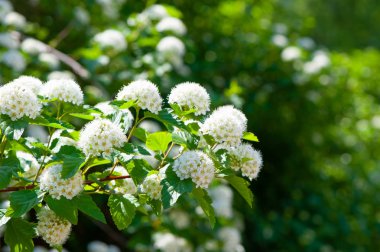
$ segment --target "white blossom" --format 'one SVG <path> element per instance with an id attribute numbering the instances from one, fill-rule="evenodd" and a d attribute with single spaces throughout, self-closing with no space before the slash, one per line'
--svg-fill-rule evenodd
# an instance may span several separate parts
<path id="1" fill-rule="evenodd" d="M 124 50 L 128 47 L 127 46 L 126 40 L 124 36 L 120 31 L 112 29 L 109 29 L 95 35 L 94 40 L 95 42 L 99 44 L 101 48 L 113 48 L 114 50 L 119 52 Z"/>
<path id="2" fill-rule="evenodd" d="M 10 13 L 6 14 L 5 18 L 3 19 L 3 23 L 6 25 L 13 26 L 20 29 L 25 27 L 26 25 L 26 20 L 24 16 L 19 13 L 15 12 L 8 12 Z"/>
<path id="3" fill-rule="evenodd" d="M 187 212 L 180 210 L 172 210 L 171 212 L 170 210 L 169 216 L 174 226 L 178 229 L 184 229 L 189 227 L 191 223 L 191 220 L 189 215 Z"/>
<path id="4" fill-rule="evenodd" d="M 211 198 L 212 198 L 212 204 L 215 210 L 215 215 L 227 218 L 232 218 L 233 216 L 233 210 L 232 206 L 233 196 L 233 192 L 229 186 L 223 184 L 209 189 L 209 193 Z"/>
<path id="5" fill-rule="evenodd" d="M 173 165 L 173 170 L 181 180 L 191 178 L 196 185 L 196 187 L 207 188 L 212 181 L 214 177 L 215 170 L 214 165 L 211 159 L 204 153 L 200 151 L 185 151 L 180 157 L 176 159 Z"/>
<path id="6" fill-rule="evenodd" d="M 116 97 L 117 100 L 136 101 L 138 106 L 143 109 L 146 109 L 153 113 L 157 114 L 162 108 L 162 99 L 160 95 L 159 91 L 156 85 L 149 81 L 145 80 L 138 80 L 132 82 L 121 89 L 118 93 Z"/>
<path id="7" fill-rule="evenodd" d="M 160 53 L 165 57 L 169 59 L 175 59 L 179 57 L 182 57 L 185 53 L 185 46 L 182 41 L 177 38 L 173 36 L 168 36 L 163 38 L 162 38 L 157 45 L 156 50 Z"/>
<path id="8" fill-rule="evenodd" d="M 78 144 L 83 151 L 87 156 L 96 156 L 104 154 L 110 154 L 115 147 L 122 147 L 127 139 L 121 128 L 107 119 L 95 119 L 85 125 L 81 132 L 80 137 Z"/>
<path id="9" fill-rule="evenodd" d="M 10 13 L 13 9 L 13 7 L 11 3 L 7 0 L 0 0 L 0 20 L 2 20 L 6 15 L 6 14 Z"/>
<path id="10" fill-rule="evenodd" d="M 50 80 L 44 84 L 39 94 L 49 99 L 58 99 L 59 101 L 68 102 L 77 105 L 81 105 L 83 102 L 83 93 L 79 85 L 74 81 L 72 80 L 59 79 L 55 80 Z"/>
<path id="11" fill-rule="evenodd" d="M 48 80 L 59 80 L 63 79 L 68 80 L 73 79 L 76 77 L 71 72 L 67 71 L 52 71 L 47 77 Z"/>
<path id="12" fill-rule="evenodd" d="M 154 244 L 154 248 L 164 252 L 189 252 L 193 251 L 187 240 L 181 237 L 176 236 L 170 233 L 155 233 L 153 236 Z"/>
<path id="13" fill-rule="evenodd" d="M 41 53 L 46 52 L 46 47 L 43 43 L 38 40 L 31 38 L 27 38 L 21 42 L 21 49 L 25 52 L 32 55 L 37 55 Z"/>
<path id="14" fill-rule="evenodd" d="M 59 67 L 60 62 L 58 58 L 53 54 L 49 53 L 41 53 L 38 58 L 41 62 L 47 65 L 51 68 L 54 69 Z"/>
<path id="15" fill-rule="evenodd" d="M 318 73 L 324 68 L 330 65 L 330 60 L 327 54 L 328 53 L 326 53 L 322 51 L 319 51 L 315 52 L 311 61 L 305 63 L 303 69 L 304 72 L 308 74 L 314 74 Z"/>
<path id="16" fill-rule="evenodd" d="M 4 32 L 0 33 L 0 46 L 2 46 L 9 49 L 15 49 L 19 47 L 19 43 L 20 43 L 17 37 L 13 34 L 9 32 Z"/>
<path id="17" fill-rule="evenodd" d="M 240 144 L 243 134 L 246 130 L 247 126 L 247 119 L 243 113 L 239 110 L 232 107 L 234 106 L 223 106 L 216 109 L 205 121 L 201 127 L 202 134 L 206 135 L 206 134 L 210 135 L 214 138 L 217 143 L 222 143 L 231 146 L 235 146 Z"/>
<path id="18" fill-rule="evenodd" d="M 288 40 L 287 37 L 281 34 L 277 34 L 273 36 L 271 40 L 273 44 L 279 47 L 283 47 L 287 45 L 288 44 Z"/>
<path id="19" fill-rule="evenodd" d="M 38 221 L 37 225 L 37 229 L 38 235 L 42 237 L 50 246 L 57 246 L 61 245 L 66 242 L 70 234 L 71 230 L 71 223 L 67 220 L 63 218 L 56 215 L 53 211 L 46 207 L 43 207 L 37 215 Z"/>
<path id="20" fill-rule="evenodd" d="M 40 189 L 43 191 L 47 191 L 52 198 L 59 199 L 63 196 L 68 199 L 71 199 L 80 193 L 83 189 L 83 180 L 82 175 L 80 171 L 73 176 L 67 179 L 63 179 L 61 176 L 62 164 L 57 164 L 50 166 L 44 170 L 40 177 Z"/>
<path id="21" fill-rule="evenodd" d="M 159 20 L 163 18 L 168 16 L 168 14 L 164 6 L 157 4 L 155 4 L 144 10 L 143 14 L 147 16 L 149 18 L 153 20 Z"/>
<path id="22" fill-rule="evenodd" d="M 111 187 L 116 193 L 125 194 L 134 194 L 137 192 L 137 188 L 135 184 L 134 183 L 132 178 L 125 178 L 123 179 L 113 180 L 109 182 L 109 183 Z M 121 166 L 116 166 L 114 169 L 114 173 L 117 173 L 118 176 L 128 176 L 129 174 L 125 168 Z M 107 170 L 111 171 L 111 168 Z"/>
<path id="23" fill-rule="evenodd" d="M 29 88 L 33 93 L 38 94 L 43 85 L 41 80 L 32 76 L 23 76 L 25 75 L 21 76 L 9 83 L 10 85 L 17 86 L 25 88 Z"/>
<path id="24" fill-rule="evenodd" d="M 250 144 L 242 144 L 236 147 L 230 148 L 229 152 L 231 156 L 231 168 L 237 171 L 241 169 L 243 176 L 247 177 L 251 180 L 257 178 L 258 174 L 262 168 L 263 162 L 262 157 L 259 151 L 255 150 Z"/>
<path id="25" fill-rule="evenodd" d="M 166 17 L 162 19 L 156 26 L 157 31 L 161 32 L 165 32 L 168 31 L 173 33 L 177 35 L 185 35 L 187 30 L 186 27 L 180 19 L 172 17 Z"/>
<path id="26" fill-rule="evenodd" d="M 5 85 L 0 88 L 0 114 L 6 114 L 14 121 L 23 117 L 24 116 L 34 119 L 39 115 L 42 106 L 38 100 L 37 96 L 32 90 L 26 87 L 22 87 L 19 85 L 14 85 L 10 84 Z"/>
<path id="27" fill-rule="evenodd" d="M 284 49 L 281 54 L 281 57 L 283 61 L 292 61 L 297 59 L 301 57 L 301 50 L 297 47 L 293 46 L 289 46 Z"/>
<path id="28" fill-rule="evenodd" d="M 219 230 L 218 235 L 219 239 L 223 242 L 223 251 L 228 252 L 243 252 L 245 251 L 241 244 L 241 236 L 239 230 L 233 227 L 223 227 L 223 228 Z"/>
<path id="29" fill-rule="evenodd" d="M 25 68 L 26 67 L 26 63 L 24 58 L 22 54 L 19 51 L 12 49 L 10 50 L 9 50 L 3 54 L 1 60 L 4 64 L 8 66 L 14 70 L 18 72 L 22 72 Z"/>
<path id="30" fill-rule="evenodd" d="M 172 104 L 176 103 L 183 108 L 188 109 L 196 109 L 194 115 L 202 115 L 206 114 L 209 110 L 210 102 L 210 97 L 205 88 L 200 85 L 196 83 L 190 82 L 186 82 L 181 84 L 176 85 L 172 90 L 168 98 L 169 103 Z"/>
<path id="31" fill-rule="evenodd" d="M 151 174 L 145 178 L 141 186 L 141 191 L 147 194 L 150 198 L 154 199 L 158 199 L 157 200 L 161 198 L 161 194 L 162 186 L 160 183 L 161 183 L 161 175 L 157 174 Z"/>

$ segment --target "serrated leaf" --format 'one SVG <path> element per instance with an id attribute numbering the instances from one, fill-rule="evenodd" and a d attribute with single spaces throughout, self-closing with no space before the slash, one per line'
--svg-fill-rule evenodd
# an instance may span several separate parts
<path id="1" fill-rule="evenodd" d="M 9 247 L 11 252 L 32 252 L 34 248 L 34 244 L 32 239 L 35 235 L 35 230 L 32 224 L 19 218 L 12 219 L 7 223 L 4 236 L 4 240 Z"/>
<path id="2" fill-rule="evenodd" d="M 197 148 L 198 140 L 188 132 L 184 130 L 175 130 L 172 134 L 172 139 L 174 143 L 178 144 L 183 145 L 190 149 L 194 149 Z"/>
<path id="3" fill-rule="evenodd" d="M 73 201 L 62 197 L 58 200 L 51 197 L 52 196 L 46 196 L 45 201 L 48 205 L 50 209 L 56 213 L 59 216 L 66 219 L 72 223 L 72 224 L 76 225 L 78 221 L 78 213 L 77 208 Z"/>
<path id="4" fill-rule="evenodd" d="M 58 120 L 55 118 L 51 117 L 47 115 L 41 115 L 35 119 L 31 119 L 30 122 L 32 124 L 49 127 L 59 129 L 75 129 L 75 127 L 69 123 L 64 121 Z"/>
<path id="5" fill-rule="evenodd" d="M 242 178 L 235 175 L 230 175 L 232 176 L 228 176 L 224 177 L 236 190 L 245 200 L 252 209 L 253 198 L 253 194 L 251 190 L 249 188 L 249 182 Z"/>
<path id="6" fill-rule="evenodd" d="M 151 200 L 150 199 L 149 204 L 152 208 L 153 212 L 158 216 L 161 215 L 162 211 L 162 201 L 160 200 Z"/>
<path id="7" fill-rule="evenodd" d="M 186 129 L 186 127 L 184 123 L 180 120 L 179 120 L 178 116 L 175 115 L 171 113 L 174 110 L 170 109 L 163 109 L 157 115 L 147 111 L 145 113 L 144 111 L 144 116 L 147 117 L 149 117 L 157 120 L 163 123 L 167 129 L 171 132 L 175 129 L 174 128 L 173 126 Z"/>
<path id="8" fill-rule="evenodd" d="M 156 132 L 149 135 L 148 136 L 146 142 L 146 147 L 154 151 L 160 151 L 164 154 L 167 149 L 169 144 L 172 140 L 172 134 L 168 132 L 165 131 L 161 132 Z"/>
<path id="9" fill-rule="evenodd" d="M 145 129 L 141 128 L 136 128 L 133 132 L 133 136 L 134 136 L 140 140 L 145 143 L 147 138 L 149 134 Z"/>
<path id="10" fill-rule="evenodd" d="M 153 169 L 147 161 L 142 159 L 134 159 L 126 164 L 121 163 L 125 166 L 129 174 L 133 180 L 136 185 L 141 184 L 150 171 Z"/>
<path id="11" fill-rule="evenodd" d="M 257 142 L 259 142 L 258 138 L 257 137 L 257 136 L 250 132 L 244 132 L 243 137 L 243 139 L 250 141 Z"/>
<path id="12" fill-rule="evenodd" d="M 108 204 L 112 218 L 116 226 L 119 230 L 122 230 L 128 227 L 131 223 L 135 215 L 136 206 L 127 198 L 121 195 L 111 195 L 108 200 Z"/>
<path id="13" fill-rule="evenodd" d="M 0 160 L 0 189 L 7 187 L 9 185 L 12 175 L 12 174 L 16 174 L 18 171 L 22 171 L 22 169 L 19 161 L 15 155 L 10 155 L 9 157 Z"/>
<path id="14" fill-rule="evenodd" d="M 215 214 L 214 209 L 212 205 L 212 201 L 207 192 L 203 189 L 199 188 L 195 188 L 192 193 L 199 204 L 203 210 L 205 214 L 208 218 L 210 222 L 211 227 L 213 228 L 215 225 Z"/>
<path id="15" fill-rule="evenodd" d="M 84 163 L 85 161 L 85 157 L 80 150 L 79 150 L 73 146 L 63 145 L 60 149 L 56 155 L 55 160 L 59 161 L 63 161 L 63 165 L 61 174 L 63 179 L 66 179 L 71 177 L 75 175 Z"/>
<path id="16" fill-rule="evenodd" d="M 20 191 L 12 192 L 9 197 L 10 203 L 10 208 L 8 208 L 7 212 L 7 216 L 16 217 L 20 217 L 24 214 L 28 212 L 30 210 L 36 205 L 42 201 L 44 193 L 40 191 L 32 190 L 22 190 Z"/>
<path id="17" fill-rule="evenodd" d="M 162 201 L 164 209 L 166 209 L 175 204 L 180 196 L 193 190 L 193 183 L 191 179 L 181 180 L 175 173 L 170 166 L 166 171 L 166 176 L 161 182 L 162 187 L 163 185 L 162 192 Z"/>
<path id="18" fill-rule="evenodd" d="M 69 115 L 74 117 L 83 119 L 88 120 L 93 120 L 95 117 L 91 115 L 82 113 L 70 113 Z"/>
<path id="19" fill-rule="evenodd" d="M 104 215 L 100 209 L 93 200 L 91 196 L 86 194 L 82 194 L 74 198 L 75 202 L 76 205 L 79 210 L 85 214 L 101 222 L 106 224 L 106 220 Z"/>

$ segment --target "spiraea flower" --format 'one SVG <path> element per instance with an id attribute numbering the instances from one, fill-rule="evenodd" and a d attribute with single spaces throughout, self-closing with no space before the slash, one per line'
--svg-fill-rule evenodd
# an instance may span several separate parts
<path id="1" fill-rule="evenodd" d="M 147 80 L 136 80 L 125 86 L 119 91 L 116 97 L 117 100 L 136 101 L 138 106 L 143 109 L 146 109 L 153 113 L 157 114 L 162 108 L 162 99 L 160 95 L 159 91 L 156 85 L 151 82 Z"/>
<path id="2" fill-rule="evenodd" d="M 101 48 L 111 48 L 119 52 L 124 50 L 128 47 L 127 46 L 126 40 L 124 36 L 120 31 L 112 29 L 109 29 L 95 35 L 94 40 L 95 42 L 99 44 Z"/>
<path id="3" fill-rule="evenodd" d="M 205 88 L 200 85 L 196 83 L 190 82 L 186 82 L 181 84 L 176 85 L 172 90 L 168 98 L 170 104 L 176 103 L 184 109 L 196 109 L 194 115 L 202 115 L 206 114 L 209 110 L 210 102 L 210 98 Z"/>
<path id="4" fill-rule="evenodd" d="M 206 134 L 210 135 L 214 138 L 217 143 L 224 144 L 228 146 L 236 146 L 240 144 L 243 134 L 246 130 L 247 126 L 247 119 L 241 111 L 236 109 L 231 106 L 222 106 L 215 110 L 205 121 L 201 127 L 202 134 L 206 135 Z"/>
<path id="5" fill-rule="evenodd" d="M 157 31 L 162 32 L 168 31 L 173 33 L 177 35 L 185 35 L 187 30 L 186 27 L 180 19 L 172 17 L 166 17 L 162 19 L 156 26 Z"/>
<path id="6" fill-rule="evenodd" d="M 21 42 L 21 49 L 25 52 L 31 55 L 37 55 L 47 51 L 47 47 L 41 41 L 31 38 L 27 38 Z"/>
<path id="7" fill-rule="evenodd" d="M 51 210 L 47 207 L 43 207 L 37 215 L 38 221 L 37 225 L 37 229 L 38 235 L 42 237 L 50 246 L 58 246 L 64 244 L 68 238 L 70 234 L 71 230 L 71 223 L 67 220 L 63 218 L 58 216 Z"/>
<path id="8" fill-rule="evenodd" d="M 141 191 L 147 194 L 150 198 L 155 199 L 159 199 L 161 198 L 161 194 L 162 186 L 160 183 L 161 183 L 161 176 L 158 174 L 152 174 L 148 176 L 147 176 L 143 182 L 141 186 Z"/>
<path id="9" fill-rule="evenodd" d="M 63 196 L 68 199 L 71 199 L 80 193 L 83 189 L 83 179 L 80 171 L 72 177 L 64 180 L 61 176 L 62 164 L 57 164 L 49 167 L 41 174 L 40 179 L 40 189 L 49 193 L 52 198 L 59 199 Z"/>
<path id="10" fill-rule="evenodd" d="M 173 170 L 181 180 L 191 178 L 196 185 L 196 187 L 207 188 L 211 182 L 214 177 L 215 170 L 214 165 L 211 159 L 204 153 L 200 151 L 187 151 L 182 154 L 178 159 L 176 159 L 173 165 Z"/>
<path id="11" fill-rule="evenodd" d="M 10 50 L 9 50 L 2 55 L 1 60 L 4 64 L 16 71 L 21 72 L 25 69 L 26 65 L 26 62 L 23 55 L 17 50 L 13 49 L 12 49 Z"/>
<path id="12" fill-rule="evenodd" d="M 120 125 L 124 131 L 125 132 L 127 132 L 129 128 L 131 128 L 132 125 L 134 121 L 134 117 L 130 111 L 131 110 L 125 109 L 117 109 L 111 105 L 110 104 L 109 102 L 102 102 L 95 105 L 95 108 L 99 109 L 105 116 L 109 116 L 115 113 L 119 112 L 121 116 L 119 117 L 120 119 Z M 95 116 L 97 116 L 96 113 Z"/>
<path id="13" fill-rule="evenodd" d="M 20 29 L 24 28 L 26 25 L 26 18 L 22 15 L 19 13 L 13 11 L 13 12 L 8 13 L 4 18 L 3 20 L 3 24 L 10 26 L 13 26 Z"/>
<path id="14" fill-rule="evenodd" d="M 137 192 L 137 188 L 132 179 L 133 178 L 125 178 L 123 179 L 113 180 L 109 182 L 109 183 L 111 187 L 116 193 L 125 194 L 134 194 Z M 124 167 L 120 166 L 116 166 L 113 173 L 116 173 L 117 175 L 124 176 L 128 176 L 129 174 Z"/>
<path id="15" fill-rule="evenodd" d="M 236 147 L 230 148 L 229 153 L 231 157 L 231 168 L 236 171 L 241 170 L 242 174 L 247 177 L 251 180 L 257 178 L 258 174 L 262 168 L 263 162 L 262 157 L 260 152 L 256 150 L 249 144 L 242 144 Z"/>
<path id="16" fill-rule="evenodd" d="M 127 139 L 121 128 L 107 119 L 96 119 L 86 124 L 81 132 L 80 137 L 78 144 L 84 153 L 88 156 L 96 156 L 104 154 L 110 154 L 115 147 L 122 147 L 127 140 Z"/>
<path id="17" fill-rule="evenodd" d="M 157 4 L 155 4 L 144 10 L 143 14 L 147 16 L 150 19 L 154 20 L 158 20 L 168 16 L 168 14 L 164 6 Z"/>
<path id="18" fill-rule="evenodd" d="M 42 106 L 38 99 L 36 94 L 29 88 L 18 85 L 14 85 L 10 83 L 5 85 L 0 88 L 0 114 L 6 114 L 14 121 L 21 118 L 25 116 L 33 119 L 37 117 L 40 113 Z"/>
<path id="19" fill-rule="evenodd" d="M 50 80 L 46 83 L 43 86 L 39 94 L 49 99 L 58 99 L 59 101 L 68 102 L 76 105 L 80 105 L 83 104 L 83 93 L 79 85 L 74 81 L 72 80 L 59 79 L 55 80 Z"/>
<path id="20" fill-rule="evenodd" d="M 162 54 L 169 59 L 173 57 L 182 57 L 185 53 L 185 47 L 182 41 L 177 38 L 173 36 L 169 36 L 162 38 L 158 43 L 156 48 L 158 52 Z"/>
<path id="21" fill-rule="evenodd" d="M 25 87 L 30 89 L 34 92 L 32 93 L 38 94 L 43 85 L 41 81 L 37 78 L 30 76 L 20 76 L 20 77 L 16 79 L 9 83 L 9 84 L 13 85 L 17 85 L 21 87 Z"/>

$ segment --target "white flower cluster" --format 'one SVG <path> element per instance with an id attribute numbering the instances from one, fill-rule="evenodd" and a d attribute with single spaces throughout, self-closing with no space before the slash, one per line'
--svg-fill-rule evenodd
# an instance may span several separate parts
<path id="1" fill-rule="evenodd" d="M 242 245 L 241 244 L 241 235 L 238 229 L 234 227 L 223 227 L 223 228 L 219 230 L 218 235 L 219 239 L 223 242 L 223 251 L 228 252 L 234 251 L 237 252 L 241 252 L 245 251 Z"/>
<path id="2" fill-rule="evenodd" d="M 242 144 L 238 146 L 231 148 L 229 152 L 231 156 L 232 160 L 231 164 L 231 168 L 237 171 L 241 169 L 243 176 L 247 177 L 251 180 L 257 178 L 258 174 L 262 168 L 263 162 L 262 157 L 260 152 L 254 149 L 251 145 L 247 144 Z"/>
<path id="3" fill-rule="evenodd" d="M 217 186 L 210 189 L 209 190 L 210 197 L 212 198 L 212 204 L 215 210 L 215 214 L 222 217 L 229 218 L 233 218 L 233 210 L 232 206 L 233 198 L 233 192 L 229 186 L 225 185 L 222 184 Z"/>
<path id="4" fill-rule="evenodd" d="M 19 13 L 15 12 L 11 12 L 7 14 L 2 21 L 3 21 L 3 24 L 9 26 L 13 26 L 17 28 L 21 29 L 25 27 L 27 22 L 25 17 Z"/>
<path id="5" fill-rule="evenodd" d="M 161 194 L 162 186 L 160 183 L 161 183 L 161 176 L 158 174 L 152 174 L 148 176 L 147 176 L 143 182 L 141 186 L 141 191 L 147 194 L 150 198 L 154 199 L 158 199 L 157 200 L 161 198 Z"/>
<path id="6" fill-rule="evenodd" d="M 31 38 L 27 38 L 21 42 L 21 49 L 25 52 L 31 55 L 37 55 L 46 52 L 47 48 L 43 43 L 38 40 Z"/>
<path id="7" fill-rule="evenodd" d="M 0 46 L 10 49 L 13 49 L 18 48 L 19 44 L 19 38 L 13 34 L 9 32 L 1 32 L 0 35 Z"/>
<path id="8" fill-rule="evenodd" d="M 189 178 L 196 184 L 196 187 L 207 188 L 212 181 L 214 177 L 215 170 L 214 165 L 211 159 L 204 153 L 200 151 L 187 151 L 182 154 L 178 159 L 176 159 L 173 165 L 173 169 L 177 175 L 181 180 Z"/>
<path id="9" fill-rule="evenodd" d="M 158 52 L 163 54 L 166 58 L 174 60 L 175 59 L 179 57 L 182 57 L 185 53 L 185 47 L 182 41 L 177 38 L 173 36 L 169 36 L 162 38 L 157 45 L 157 50 Z"/>
<path id="10" fill-rule="evenodd" d="M 143 109 L 146 109 L 153 113 L 157 114 L 162 108 L 162 99 L 160 95 L 159 91 L 156 85 L 149 81 L 145 80 L 136 80 L 125 86 L 119 91 L 116 97 L 117 100 L 124 100 L 129 101 L 131 100 L 136 101 L 138 106 Z"/>
<path id="11" fill-rule="evenodd" d="M 91 241 L 87 246 L 87 252 L 120 252 L 120 250 L 117 246 L 110 244 L 112 245 L 109 245 L 101 241 L 100 241 L 94 240 L 96 241 Z"/>
<path id="12" fill-rule="evenodd" d="M 24 57 L 18 50 L 12 49 L 10 50 L 9 50 L 2 55 L 1 61 L 6 65 L 14 70 L 18 72 L 22 72 L 25 68 L 26 67 L 26 63 Z"/>
<path id="13" fill-rule="evenodd" d="M 163 233 L 159 232 L 160 233 L 155 233 L 153 236 L 154 244 L 154 248 L 161 251 L 170 252 L 188 252 L 193 251 L 192 247 L 190 245 L 187 240 L 181 237 L 179 237 L 167 232 Z"/>
<path id="14" fill-rule="evenodd" d="M 81 172 L 79 172 L 72 177 L 67 179 L 62 179 L 61 174 L 62 168 L 62 164 L 57 164 L 49 167 L 41 174 L 40 179 L 40 188 L 42 191 L 46 191 L 50 194 L 52 198 L 59 199 L 63 196 L 68 199 L 71 199 L 80 193 L 83 189 L 83 180 Z"/>
<path id="15" fill-rule="evenodd" d="M 132 179 L 133 178 L 124 178 L 126 179 L 113 180 L 109 182 L 109 183 L 111 187 L 116 193 L 125 194 L 134 194 L 137 192 L 137 188 Z M 120 174 L 120 176 L 128 176 L 129 174 L 124 167 L 120 166 L 116 166 L 114 170 L 116 173 Z"/>
<path id="16" fill-rule="evenodd" d="M 122 124 L 122 128 L 126 131 L 131 127 L 134 121 L 134 117 L 130 111 L 131 110 L 125 109 L 119 109 L 119 113 L 120 111 L 122 114 L 122 119 L 123 123 Z M 107 116 L 117 112 L 117 109 L 111 105 L 110 104 L 109 102 L 102 102 L 95 105 L 95 108 L 99 109 L 103 114 Z"/>
<path id="17" fill-rule="evenodd" d="M 58 80 L 51 80 L 45 83 L 42 88 L 39 94 L 49 99 L 58 99 L 59 101 L 68 102 L 76 105 L 80 105 L 83 104 L 83 93 L 80 87 L 75 81 L 71 80 L 60 79 Z"/>
<path id="18" fill-rule="evenodd" d="M 150 19 L 154 20 L 158 20 L 164 18 L 168 16 L 168 14 L 164 6 L 157 4 L 155 4 L 144 10 L 143 14 L 147 16 Z"/>
<path id="19" fill-rule="evenodd" d="M 125 50 L 127 46 L 126 40 L 124 36 L 120 31 L 112 29 L 109 29 L 95 35 L 94 40 L 95 42 L 99 44 L 101 48 L 111 48 L 118 52 Z"/>
<path id="20" fill-rule="evenodd" d="M 209 110 L 210 102 L 210 97 L 205 88 L 200 85 L 196 83 L 190 82 L 185 82 L 177 85 L 172 89 L 170 94 L 168 98 L 169 103 L 172 104 L 176 103 L 183 108 L 188 109 L 192 109 L 192 108 L 196 109 L 194 115 L 202 115 L 206 114 Z"/>
<path id="21" fill-rule="evenodd" d="M 37 117 L 40 113 L 42 106 L 38 99 L 37 95 L 28 87 L 24 87 L 18 84 L 10 83 L 0 87 L 0 114 L 6 114 L 14 121 L 23 117 L 26 116 L 33 119 Z"/>
<path id="22" fill-rule="evenodd" d="M 205 135 L 207 134 L 213 137 L 217 143 L 221 143 L 225 144 L 229 146 L 236 146 L 240 144 L 243 134 L 247 128 L 247 117 L 239 110 L 232 107 L 234 106 L 223 106 L 216 109 L 205 121 L 201 127 L 201 132 Z"/>
<path id="23" fill-rule="evenodd" d="M 162 32 L 168 31 L 172 32 L 177 35 L 183 35 L 185 34 L 187 30 L 186 27 L 180 19 L 172 17 L 166 17 L 162 19 L 156 26 L 157 31 Z"/>
<path id="24" fill-rule="evenodd" d="M 110 154 L 114 147 L 122 147 L 127 139 L 121 128 L 107 119 L 96 119 L 86 124 L 81 132 L 80 137 L 78 144 L 79 146 L 87 156 L 97 156 L 103 154 Z"/>
<path id="25" fill-rule="evenodd" d="M 10 83 L 10 84 L 19 86 L 20 87 L 25 87 L 30 89 L 33 93 L 38 94 L 43 85 L 41 80 L 40 80 L 37 78 L 30 76 L 21 76 L 11 82 Z"/>
<path id="26" fill-rule="evenodd" d="M 42 237 L 50 246 L 58 246 L 63 244 L 68 238 L 70 234 L 71 230 L 71 223 L 67 220 L 56 215 L 53 211 L 46 207 L 43 207 L 37 215 L 38 221 L 37 225 L 37 229 L 38 235 Z"/>

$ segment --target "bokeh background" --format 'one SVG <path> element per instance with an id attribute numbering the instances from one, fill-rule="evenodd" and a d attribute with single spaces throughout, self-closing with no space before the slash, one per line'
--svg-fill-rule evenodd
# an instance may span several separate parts
<path id="1" fill-rule="evenodd" d="M 124 233 L 117 232 L 113 225 L 105 226 L 83 217 L 65 247 L 69 251 L 241 251 L 379 251 L 380 247 L 380 148 L 379 144 L 380 118 L 380 6 L 377 0 L 221 0 L 195 1 L 180 0 L 166 1 L 110 0 L 34 0 L 12 1 L 0 0 L 0 83 L 4 84 L 21 75 L 32 75 L 44 79 L 74 77 L 85 91 L 88 103 L 93 104 L 111 98 L 121 86 L 135 79 L 147 78 L 158 84 L 164 97 L 173 85 L 185 81 L 193 81 L 203 84 L 211 94 L 214 107 L 230 103 L 243 110 L 249 119 L 249 131 L 253 132 L 261 139 L 254 147 L 260 149 L 264 158 L 264 167 L 259 177 L 251 186 L 255 196 L 253 209 L 249 208 L 238 195 L 225 185 L 216 185 L 211 190 L 218 216 L 217 226 L 213 231 L 191 200 L 183 199 L 177 208 L 166 213 L 161 217 L 140 215 Z M 155 125 L 146 124 L 147 129 L 154 130 Z M 47 246 L 41 241 L 36 241 L 36 245 Z M 98 203 L 106 207 L 100 196 Z M 118 40 L 121 33 L 125 42 Z"/>

